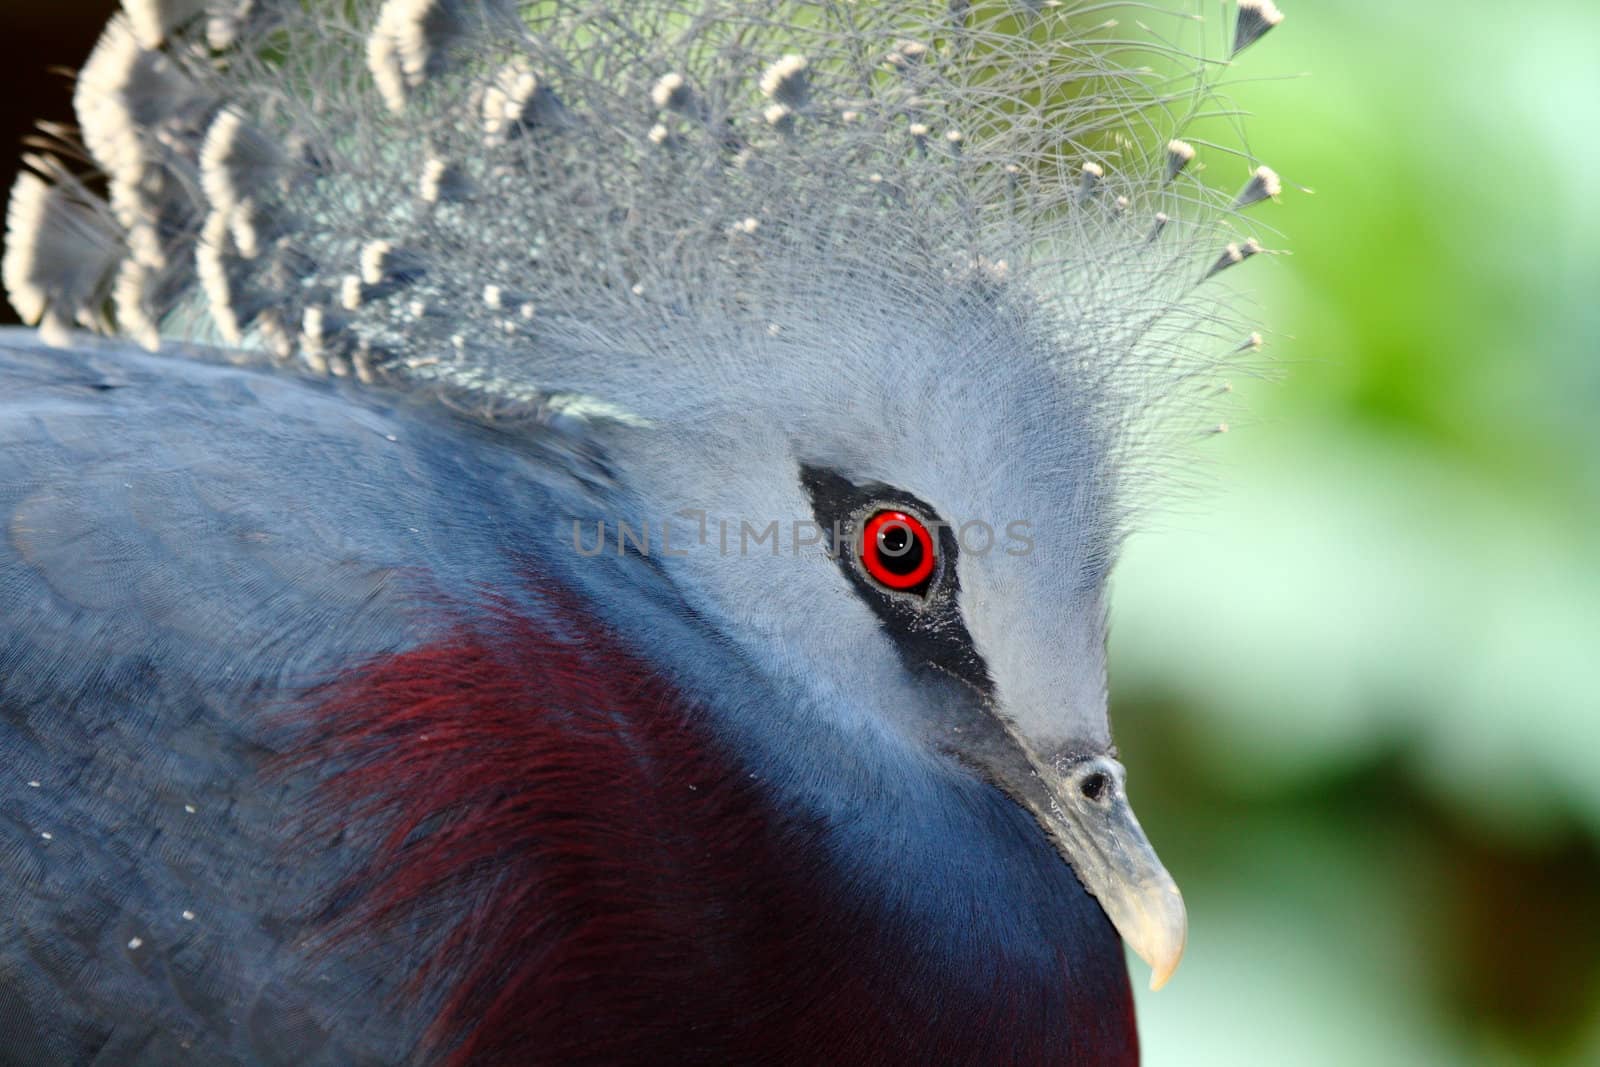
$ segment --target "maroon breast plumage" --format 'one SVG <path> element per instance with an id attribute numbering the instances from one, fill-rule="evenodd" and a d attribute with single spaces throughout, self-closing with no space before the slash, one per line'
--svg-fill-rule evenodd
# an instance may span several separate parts
<path id="1" fill-rule="evenodd" d="M 367 663 L 319 695 L 310 719 L 308 751 L 344 753 L 342 767 L 325 785 L 319 820 L 371 838 L 368 860 L 346 883 L 353 898 L 328 919 L 342 952 L 398 937 L 418 937 L 408 992 L 436 1012 L 429 1040 L 455 1064 L 595 1063 L 1130 1064 L 1138 1061 L 1131 1000 L 1118 949 L 1108 998 L 1103 970 L 1056 951 L 1058 970 L 1049 983 L 1008 964 L 1005 944 L 965 967 L 930 963 L 927 940 L 843 882 L 826 856 L 828 825 L 777 809 L 753 774 L 707 732 L 696 709 L 591 617 L 569 602 L 538 618 L 502 603 L 456 618 L 429 644 Z"/>

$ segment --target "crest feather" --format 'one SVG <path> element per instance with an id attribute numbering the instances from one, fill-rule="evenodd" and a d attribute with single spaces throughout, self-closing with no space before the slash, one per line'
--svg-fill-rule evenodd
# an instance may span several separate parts
<path id="1" fill-rule="evenodd" d="M 1000 332 L 1056 366 L 1112 428 L 1160 403 L 1232 350 L 1249 330 L 1198 285 L 1263 249 L 1236 212 L 1279 194 L 1278 174 L 1245 157 L 1246 187 L 1232 196 L 1208 188 L 1201 173 L 1227 157 L 1186 130 L 1221 108 L 1206 58 L 1178 47 L 1193 19 L 1130 8 L 1131 21 L 1106 21 L 1104 6 L 1015 2 L 838 4 L 792 0 L 556 4 L 485 0 L 361 0 L 303 5 L 272 0 L 127 0 L 81 74 L 76 102 L 85 148 L 108 180 L 104 207 L 53 163 L 20 180 L 13 194 L 5 282 L 18 311 L 59 338 L 70 323 L 131 335 L 152 348 L 171 335 L 256 350 L 311 371 L 535 402 L 579 394 L 651 417 L 719 397 L 732 405 L 771 395 L 781 379 L 823 374 L 897 330 L 970 336 L 974 317 L 1008 322 Z M 1244 48 L 1283 19 L 1274 5 L 1239 0 L 1232 49 Z"/>

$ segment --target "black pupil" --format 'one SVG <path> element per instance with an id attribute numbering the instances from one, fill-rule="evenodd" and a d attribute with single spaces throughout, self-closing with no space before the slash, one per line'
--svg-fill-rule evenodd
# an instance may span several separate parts
<path id="1" fill-rule="evenodd" d="M 889 572 L 902 576 L 913 573 L 922 563 L 924 550 L 921 542 L 904 523 L 890 522 L 879 530 L 877 536 L 878 557 L 881 563 Z"/>

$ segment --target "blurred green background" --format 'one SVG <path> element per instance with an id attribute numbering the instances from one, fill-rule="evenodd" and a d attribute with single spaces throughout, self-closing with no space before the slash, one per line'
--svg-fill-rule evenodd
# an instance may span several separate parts
<path id="1" fill-rule="evenodd" d="M 1287 20 L 1236 61 L 1237 77 L 1310 74 L 1237 86 L 1253 148 L 1290 182 L 1315 188 L 1252 210 L 1293 254 L 1268 260 L 1247 280 L 1262 306 L 1274 381 L 1242 382 L 1232 431 L 1206 447 L 1219 491 L 1190 502 L 1132 545 L 1114 580 L 1113 713 L 1140 816 L 1185 892 L 1192 913 L 1190 950 L 1174 983 L 1140 1004 L 1150 1064 L 1600 1064 L 1600 194 L 1600 4 L 1579 0 L 1516 6 L 1436 0 L 1279 0 Z M 1222 162 L 1213 184 L 1235 189 L 1245 168 Z"/>
<path id="2" fill-rule="evenodd" d="M 1263 309 L 1272 381 L 1239 381 L 1234 430 L 1204 446 L 1209 486 L 1134 541 L 1114 585 L 1114 716 L 1140 814 L 1190 902 L 1192 939 L 1183 968 L 1165 992 L 1142 995 L 1141 1022 L 1149 1064 L 1600 1064 L 1600 195 L 1600 4 L 1570 0 L 1518 6 L 1445 0 L 1280 0 L 1288 20 L 1238 60 L 1233 99 L 1252 112 L 1250 143 L 1294 188 L 1254 213 L 1292 254 L 1253 263 L 1249 281 Z M 71 84 L 46 68 L 80 63 L 111 6 L 110 0 L 0 0 L 1 125 L 14 145 L 35 117 L 66 118 Z M 1221 160 L 1208 177 L 1226 189 L 1243 182 L 1244 167 Z"/>

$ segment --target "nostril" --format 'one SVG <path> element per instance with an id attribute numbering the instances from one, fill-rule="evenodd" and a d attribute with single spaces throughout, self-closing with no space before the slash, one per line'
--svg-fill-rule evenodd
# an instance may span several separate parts
<path id="1" fill-rule="evenodd" d="M 1079 784 L 1079 788 L 1082 795 L 1092 802 L 1099 802 L 1104 795 L 1109 784 L 1108 778 L 1104 773 L 1095 772 L 1086 776 Z"/>

